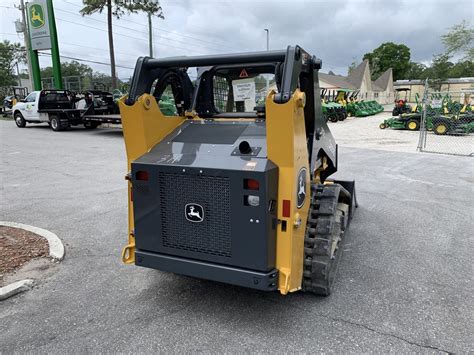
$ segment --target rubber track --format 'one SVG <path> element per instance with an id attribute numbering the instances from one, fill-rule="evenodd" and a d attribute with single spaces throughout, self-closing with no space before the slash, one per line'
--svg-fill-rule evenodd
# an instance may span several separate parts
<path id="1" fill-rule="evenodd" d="M 345 225 L 347 223 L 348 205 L 339 203 L 339 197 L 341 189 L 340 185 L 334 184 L 330 185 L 312 184 L 311 189 L 311 202 L 305 238 L 303 277 L 303 289 L 304 291 L 326 296 L 331 293 L 331 289 L 337 269 L 341 254 L 339 247 L 344 233 Z M 332 259 L 330 255 L 332 244 L 334 240 L 339 240 Z"/>

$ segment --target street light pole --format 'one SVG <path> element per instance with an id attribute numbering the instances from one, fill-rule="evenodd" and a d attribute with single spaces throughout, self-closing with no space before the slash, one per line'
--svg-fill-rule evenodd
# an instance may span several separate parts
<path id="1" fill-rule="evenodd" d="M 269 51 L 269 29 L 265 28 L 264 30 L 266 33 L 266 50 Z M 269 82 L 268 75 L 266 75 L 266 93 L 268 96 L 269 88 Z"/>
<path id="2" fill-rule="evenodd" d="M 269 29 L 264 29 L 265 32 L 266 30 L 266 50 L 269 51 Z"/>
<path id="3" fill-rule="evenodd" d="M 152 57 L 153 57 L 153 33 L 151 13 L 149 11 L 148 15 L 148 19 L 149 35 L 149 56 Z"/>

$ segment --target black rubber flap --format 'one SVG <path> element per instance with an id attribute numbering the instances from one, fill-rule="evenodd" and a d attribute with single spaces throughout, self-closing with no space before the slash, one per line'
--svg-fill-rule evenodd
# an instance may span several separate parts
<path id="1" fill-rule="evenodd" d="M 246 125 L 211 124 L 190 124 L 177 136 L 173 140 L 173 142 L 191 143 L 214 144 L 233 144 L 247 127 Z"/>

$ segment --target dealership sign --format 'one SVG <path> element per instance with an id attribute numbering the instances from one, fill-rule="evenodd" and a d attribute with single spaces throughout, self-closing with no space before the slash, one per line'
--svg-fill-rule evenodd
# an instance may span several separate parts
<path id="1" fill-rule="evenodd" d="M 45 0 L 36 0 L 27 4 L 28 19 L 28 23 L 31 42 L 31 46 L 33 50 L 43 50 L 51 48 L 51 42 L 47 6 Z"/>

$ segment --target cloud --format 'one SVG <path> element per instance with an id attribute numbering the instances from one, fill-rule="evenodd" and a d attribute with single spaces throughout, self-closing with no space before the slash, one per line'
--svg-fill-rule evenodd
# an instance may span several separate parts
<path id="1" fill-rule="evenodd" d="M 184 55 L 195 55 L 266 50 L 266 35 L 264 28 L 270 29 L 270 49 L 282 49 L 289 45 L 298 44 L 323 60 L 323 72 L 331 70 L 339 74 L 345 74 L 348 67 L 353 60 L 360 61 L 363 55 L 387 41 L 406 44 L 411 50 L 412 60 L 426 63 L 443 50 L 440 37 L 449 28 L 465 19 L 472 22 L 473 6 L 472 0 L 417 0 L 393 0 L 389 1 L 367 0 L 284 1 L 278 0 L 265 1 L 261 0 L 220 1 L 216 0 L 161 0 L 166 20 L 153 19 L 154 32 L 155 56 L 161 57 Z M 105 14 L 82 17 L 77 15 L 82 2 L 78 0 L 54 1 L 61 50 L 68 55 L 91 60 L 109 62 Z M 121 66 L 134 67 L 137 57 L 148 54 L 147 22 L 145 14 L 126 16 L 114 22 L 116 61 Z M 120 78 L 128 78 L 134 71 L 126 68 L 116 68 Z M 18 10 L 2 10 L 2 18 L 14 18 L 19 15 Z M 97 70 L 108 72 L 108 66 L 89 64 Z M 2 20 L 2 32 L 14 32 L 13 22 L 10 29 L 5 29 L 7 25 Z M 48 58 L 42 58 L 42 65 L 49 65 Z M 13 6 L 14 0 L 4 1 Z"/>

